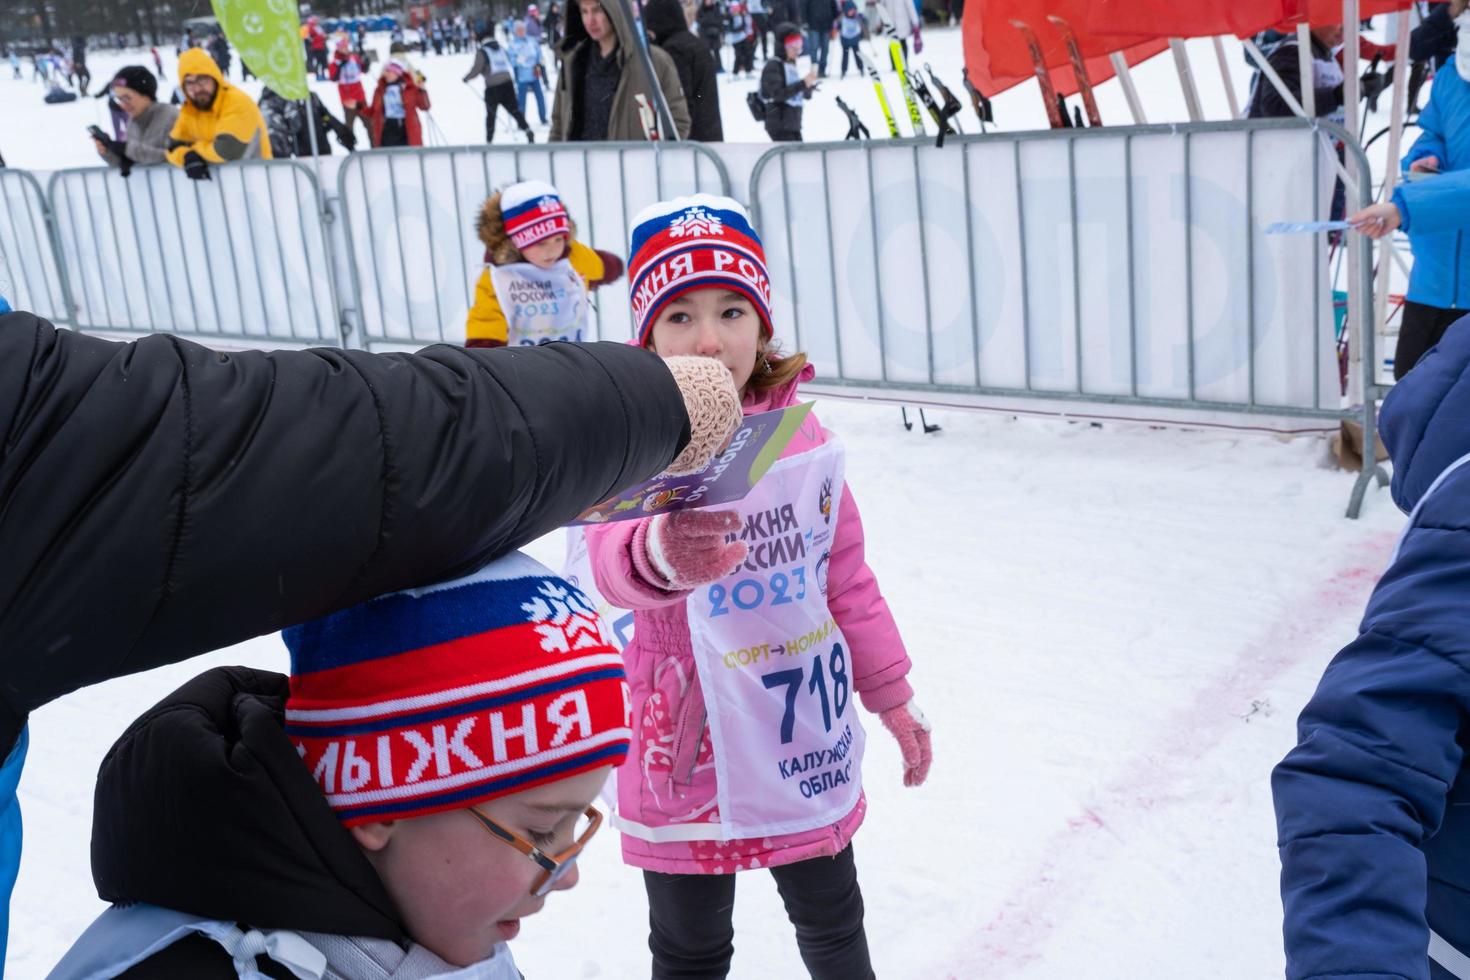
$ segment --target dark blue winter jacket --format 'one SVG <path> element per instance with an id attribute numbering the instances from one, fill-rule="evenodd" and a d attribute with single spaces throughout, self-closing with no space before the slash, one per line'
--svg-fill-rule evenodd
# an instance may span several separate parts
<path id="1" fill-rule="evenodd" d="M 1400 185 L 1392 198 L 1400 213 L 1402 229 L 1409 235 L 1414 258 L 1407 295 L 1411 301 L 1443 309 L 1470 309 L 1470 232 L 1466 231 L 1463 184 L 1453 178 L 1470 168 L 1470 83 L 1461 78 L 1452 60 L 1435 76 L 1430 101 L 1418 118 L 1422 133 L 1401 162 L 1406 171 L 1418 158 L 1437 156 L 1442 176 Z"/>
<path id="2" fill-rule="evenodd" d="M 1437 966 L 1432 975 L 1426 952 L 1430 927 L 1461 951 L 1470 952 L 1470 710 L 1470 464 L 1451 471 L 1418 510 L 1369 602 L 1358 637 L 1334 658 L 1298 722 L 1299 743 L 1275 769 L 1272 780 L 1278 828 L 1288 978 L 1447 978 Z M 1383 408 L 1380 430 L 1394 460 L 1393 497 L 1401 508 L 1412 510 L 1451 463 L 1470 453 L 1470 324 L 1461 319 L 1390 393 Z"/>

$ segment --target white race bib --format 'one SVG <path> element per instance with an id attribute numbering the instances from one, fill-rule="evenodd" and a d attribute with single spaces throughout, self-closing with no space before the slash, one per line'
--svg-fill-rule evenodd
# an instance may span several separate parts
<path id="1" fill-rule="evenodd" d="M 565 257 L 546 270 L 527 262 L 488 266 L 493 286 L 508 325 L 507 346 L 533 346 L 556 341 L 581 342 L 587 315 L 586 289 L 580 276 L 573 268 Z"/>
<path id="2" fill-rule="evenodd" d="M 827 578 L 844 478 L 844 454 L 841 444 L 832 438 L 813 450 L 777 462 L 738 507 L 744 522 L 741 536 L 750 547 L 746 562 L 730 577 L 697 590 L 686 600 L 694 655 L 707 710 L 715 759 L 721 822 L 709 829 L 728 839 L 795 833 L 838 822 L 858 803 L 864 733 L 858 714 L 850 649 L 827 604 Z"/>

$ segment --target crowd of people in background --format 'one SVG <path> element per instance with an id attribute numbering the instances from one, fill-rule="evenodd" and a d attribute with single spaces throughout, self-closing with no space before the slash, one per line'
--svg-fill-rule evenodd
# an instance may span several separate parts
<path id="1" fill-rule="evenodd" d="M 773 140 L 801 140 L 802 106 L 828 71 L 833 38 L 842 46 L 840 73 L 863 70 L 859 42 L 878 31 L 919 48 L 921 16 L 914 0 L 647 0 L 642 10 L 654 72 L 652 83 L 635 64 L 634 30 L 615 3 L 551 0 L 495 22 L 456 14 L 392 28 L 386 58 L 370 44 L 363 20 L 342 25 L 307 16 L 299 32 L 308 76 L 337 86 L 341 117 L 315 94 L 308 104 L 288 99 L 266 86 L 256 101 L 228 81 L 235 72 L 242 83 L 255 76 L 218 27 L 185 27 L 174 50 L 181 62 L 194 51 L 209 59 L 213 72 L 179 72 L 166 99 L 167 72 L 157 47 L 148 49 L 152 66 L 129 65 L 91 93 L 85 38 L 77 37 L 68 53 L 55 46 L 29 56 L 32 78 L 48 86 L 46 101 L 72 101 L 88 94 L 107 101 L 113 131 L 93 134 L 100 157 L 127 173 L 134 166 L 164 162 L 174 122 L 199 114 L 219 114 L 210 97 L 227 104 L 250 102 L 261 131 L 242 140 L 252 149 L 238 157 L 200 152 L 194 175 L 231 159 L 265 158 L 423 144 L 440 135 L 431 115 L 427 76 L 408 57 L 473 54 L 464 82 L 483 81 L 486 142 L 509 138 L 537 139 L 527 112 L 531 102 L 551 141 L 643 140 L 657 138 L 671 125 L 679 137 L 708 142 L 723 140 L 718 76 L 757 82 L 748 99 Z M 6 53 L 13 77 L 22 78 L 24 65 L 18 51 Z M 797 57 L 809 56 L 812 69 L 794 74 Z M 173 107 L 167 126 L 160 104 Z M 191 85 L 208 105 L 190 95 Z"/>

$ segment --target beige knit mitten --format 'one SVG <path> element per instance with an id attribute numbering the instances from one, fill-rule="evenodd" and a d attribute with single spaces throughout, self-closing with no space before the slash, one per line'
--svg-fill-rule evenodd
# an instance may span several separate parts
<path id="1" fill-rule="evenodd" d="M 695 356 L 679 356 L 664 359 L 666 364 L 673 375 L 683 397 L 690 421 L 691 437 L 687 446 L 665 471 L 676 476 L 693 473 L 704 467 L 725 444 L 738 427 L 743 417 L 740 396 L 729 370 L 715 358 Z"/>

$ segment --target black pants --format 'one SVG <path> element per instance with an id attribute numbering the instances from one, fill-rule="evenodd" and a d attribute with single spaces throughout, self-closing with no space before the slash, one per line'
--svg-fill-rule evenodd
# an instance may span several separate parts
<path id="1" fill-rule="evenodd" d="M 751 36 L 734 45 L 734 65 L 732 71 L 737 74 L 743 71 L 754 73 L 754 54 L 755 40 Z"/>
<path id="2" fill-rule="evenodd" d="M 514 84 L 509 81 L 498 84 L 487 86 L 485 94 L 486 110 L 486 124 L 487 142 L 493 142 L 495 137 L 497 109 L 504 108 L 522 131 L 530 133 L 530 127 L 519 107 Z"/>
<path id="3" fill-rule="evenodd" d="M 756 36 L 759 46 L 761 58 L 764 62 L 768 57 L 768 38 L 771 33 L 770 15 L 766 13 L 754 13 L 752 17 Z M 780 41 L 776 39 L 778 53 Z"/>
<path id="4" fill-rule="evenodd" d="M 813 980 L 871 980 L 873 975 L 863 923 L 863 906 L 851 844 L 834 858 L 821 857 L 770 869 L 795 932 L 801 957 Z M 682 978 L 725 978 L 734 952 L 733 911 L 736 875 L 671 875 L 645 871 L 644 876 L 650 907 L 650 947 L 653 959 L 652 976 L 655 980 Z"/>
<path id="5" fill-rule="evenodd" d="M 409 146 L 405 120 L 399 119 L 385 119 L 383 123 L 378 146 L 383 147 Z"/>
<path id="6" fill-rule="evenodd" d="M 1406 300 L 1403 311 L 1394 361 L 1394 379 L 1401 380 L 1426 352 L 1439 343 L 1450 326 L 1470 312 L 1463 309 L 1442 309 Z"/>

